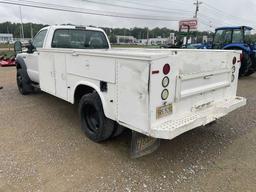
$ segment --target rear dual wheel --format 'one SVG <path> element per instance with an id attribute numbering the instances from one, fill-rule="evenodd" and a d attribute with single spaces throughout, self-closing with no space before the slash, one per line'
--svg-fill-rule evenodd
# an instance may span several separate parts
<path id="1" fill-rule="evenodd" d="M 82 97 L 79 103 L 79 111 L 81 127 L 84 132 L 88 138 L 95 142 L 101 142 L 107 140 L 111 138 L 119 135 L 122 133 L 123 129 L 118 128 L 116 123 L 105 116 L 102 105 L 101 100 L 97 92 L 93 92 L 85 95 Z"/>

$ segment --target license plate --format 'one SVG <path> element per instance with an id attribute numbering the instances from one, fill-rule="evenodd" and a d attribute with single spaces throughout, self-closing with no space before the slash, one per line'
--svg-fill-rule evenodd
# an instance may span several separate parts
<path id="1" fill-rule="evenodd" d="M 157 108 L 156 114 L 156 118 L 158 119 L 168 116 L 168 115 L 172 114 L 173 108 L 172 104 L 167 104 L 169 105 L 162 106 Z"/>

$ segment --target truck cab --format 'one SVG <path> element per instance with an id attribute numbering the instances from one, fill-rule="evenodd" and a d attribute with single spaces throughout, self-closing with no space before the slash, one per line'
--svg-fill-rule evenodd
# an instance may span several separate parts
<path id="1" fill-rule="evenodd" d="M 66 25 L 68 26 L 62 25 L 57 25 L 55 26 L 49 26 L 44 28 L 39 31 L 27 47 L 27 52 L 21 54 L 23 59 L 26 64 L 27 72 L 29 77 L 31 81 L 35 83 L 39 83 L 39 74 L 38 62 L 39 51 L 37 50 L 43 49 L 47 49 L 51 48 L 53 49 L 66 48 L 75 50 L 76 49 L 110 49 L 111 47 L 107 36 L 103 30 L 98 28 L 88 27 L 81 27 Z"/>

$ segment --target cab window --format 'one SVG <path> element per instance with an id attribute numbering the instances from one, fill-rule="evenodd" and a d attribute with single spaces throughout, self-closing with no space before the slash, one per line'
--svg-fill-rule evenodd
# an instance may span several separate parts
<path id="1" fill-rule="evenodd" d="M 232 36 L 232 30 L 218 30 L 215 35 L 215 40 L 214 40 L 215 42 L 213 43 L 220 44 L 224 44 L 222 43 L 226 44 L 231 42 Z"/>
<path id="2" fill-rule="evenodd" d="M 244 35 L 244 39 L 245 43 L 246 43 L 250 44 L 254 42 L 254 36 L 256 35 L 253 35 L 251 30 L 247 29 L 245 29 Z"/>
<path id="3" fill-rule="evenodd" d="M 37 34 L 33 40 L 33 46 L 36 48 L 42 48 L 43 46 L 47 31 L 48 30 L 43 30 L 41 31 Z"/>
<path id="4" fill-rule="evenodd" d="M 62 48 L 83 49 L 105 49 L 109 48 L 109 46 L 107 40 L 103 32 L 90 30 L 72 29 L 59 29 L 55 31 L 53 38 L 52 44 L 52 48 Z"/>
<path id="5" fill-rule="evenodd" d="M 227 44 L 231 42 L 232 35 L 232 31 L 230 30 L 226 30 L 228 31 L 225 31 L 223 35 L 224 39 L 224 43 Z"/>
<path id="6" fill-rule="evenodd" d="M 232 43 L 242 43 L 243 41 L 243 31 L 241 29 L 237 29 L 233 31 L 233 34 Z"/>

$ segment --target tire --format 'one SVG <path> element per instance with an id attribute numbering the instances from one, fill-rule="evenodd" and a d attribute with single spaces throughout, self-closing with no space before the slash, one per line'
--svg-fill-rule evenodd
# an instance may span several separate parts
<path id="1" fill-rule="evenodd" d="M 245 76 L 249 76 L 256 72 L 256 59 L 254 55 L 250 57 L 250 59 L 252 63 L 252 64 L 249 70 L 245 75 Z"/>
<path id="2" fill-rule="evenodd" d="M 17 86 L 19 91 L 22 95 L 26 95 L 30 93 L 32 91 L 32 87 L 29 81 L 25 76 L 23 71 L 21 70 L 23 69 L 17 69 L 16 79 L 17 83 Z"/>
<path id="3" fill-rule="evenodd" d="M 243 57 L 241 63 L 241 67 L 239 72 L 239 76 L 241 77 L 244 76 L 248 76 L 252 74 L 253 72 L 250 70 L 252 66 L 252 61 L 249 55 L 245 53 L 243 53 Z"/>
<path id="4" fill-rule="evenodd" d="M 79 117 L 80 115 L 81 128 L 84 132 L 88 138 L 95 142 L 101 142 L 109 139 L 113 133 L 114 129 L 114 121 L 111 120 L 105 117 L 100 97 L 99 96 L 96 92 L 95 92 L 84 95 L 79 102 Z"/>
<path id="5" fill-rule="evenodd" d="M 250 69 L 249 70 L 245 75 L 245 76 L 249 76 L 253 74 L 254 72 L 255 74 L 255 70 L 253 70 L 252 68 Z"/>
<path id="6" fill-rule="evenodd" d="M 119 125 L 116 123 L 115 126 L 114 130 L 111 137 L 114 138 L 119 136 L 124 132 L 125 128 L 124 127 Z"/>

